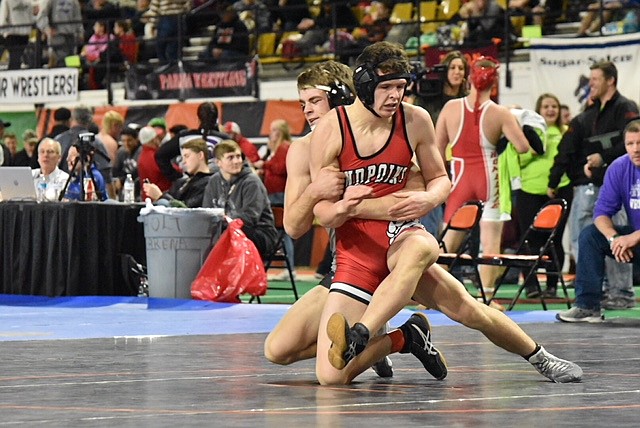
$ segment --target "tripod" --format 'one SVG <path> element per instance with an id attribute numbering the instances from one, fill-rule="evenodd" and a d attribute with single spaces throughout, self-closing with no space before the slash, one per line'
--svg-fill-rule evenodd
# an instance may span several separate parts
<path id="1" fill-rule="evenodd" d="M 97 185 L 93 172 L 93 168 L 95 167 L 94 157 L 95 149 L 87 151 L 79 147 L 75 146 L 78 151 L 78 155 L 74 161 L 68 178 L 63 188 L 58 197 L 58 201 L 62 201 L 67 192 L 68 187 L 73 177 L 76 176 L 76 168 L 80 162 L 79 179 L 79 193 L 80 195 L 79 200 L 84 201 L 85 197 L 84 181 L 88 176 L 91 181 L 98 200 L 103 200 L 103 196 L 102 192 Z"/>

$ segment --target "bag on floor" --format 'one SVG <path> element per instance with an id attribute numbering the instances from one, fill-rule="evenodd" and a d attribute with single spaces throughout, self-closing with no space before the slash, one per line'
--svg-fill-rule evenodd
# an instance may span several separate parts
<path id="1" fill-rule="evenodd" d="M 220 236 L 217 242 L 207 257 L 203 265 L 191 286 L 191 294 L 194 299 L 221 302 L 240 302 L 239 295 L 245 293 L 257 296 L 265 295 L 267 287 L 267 277 L 262 259 L 254 243 L 246 236 L 242 230 L 243 223 L 241 219 L 230 220 L 228 227 Z"/>

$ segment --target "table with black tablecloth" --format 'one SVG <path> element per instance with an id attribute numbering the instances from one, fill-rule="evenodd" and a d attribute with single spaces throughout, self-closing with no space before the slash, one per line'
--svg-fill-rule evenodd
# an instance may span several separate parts
<path id="1" fill-rule="evenodd" d="M 135 295 L 138 290 L 125 280 L 122 254 L 130 254 L 138 262 L 145 264 L 145 242 L 143 225 L 136 220 L 143 205 L 93 202 L 0 202 L 0 292 L 6 294 L 18 294 L 54 296 L 101 295 Z"/>

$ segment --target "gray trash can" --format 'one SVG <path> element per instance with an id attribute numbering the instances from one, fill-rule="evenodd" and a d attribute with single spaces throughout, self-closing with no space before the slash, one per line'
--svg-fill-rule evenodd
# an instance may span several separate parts
<path id="1" fill-rule="evenodd" d="M 219 209 L 194 208 L 190 209 L 146 206 L 141 212 L 138 221 L 144 223 L 144 232 L 146 245 L 147 268 L 150 297 L 191 299 L 190 288 L 206 257 L 206 251 L 209 246 L 212 232 L 217 222 L 223 218 L 223 211 Z"/>

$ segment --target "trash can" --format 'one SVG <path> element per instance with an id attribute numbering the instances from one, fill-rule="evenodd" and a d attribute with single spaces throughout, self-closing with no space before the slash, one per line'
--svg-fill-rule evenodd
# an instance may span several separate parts
<path id="1" fill-rule="evenodd" d="M 208 208 L 175 208 L 148 206 L 140 210 L 139 222 L 144 223 L 144 232 L 146 244 L 147 269 L 150 297 L 191 299 L 190 289 L 192 283 L 204 262 L 211 239 L 211 235 L 218 221 L 223 218 L 223 210 Z"/>

